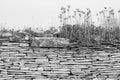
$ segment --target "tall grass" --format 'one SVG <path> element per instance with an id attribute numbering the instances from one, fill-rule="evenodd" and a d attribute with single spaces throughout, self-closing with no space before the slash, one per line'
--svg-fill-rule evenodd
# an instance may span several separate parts
<path id="1" fill-rule="evenodd" d="M 63 7 L 62 8 L 61 10 L 64 11 L 59 15 L 61 15 L 60 19 L 61 23 L 61 27 L 59 35 L 62 37 L 70 39 L 70 42 L 77 42 L 77 43 L 86 45 L 93 44 L 99 44 L 104 41 L 110 41 L 108 42 L 119 41 L 120 39 L 120 26 L 119 26 L 115 17 L 114 9 L 110 8 L 109 8 L 103 7 L 105 8 L 96 15 L 101 17 L 98 17 L 100 22 L 100 25 L 99 26 L 95 26 L 93 21 L 92 20 L 91 10 L 88 8 L 87 7 L 86 11 L 82 11 L 78 9 L 75 10 L 73 15 L 70 15 L 70 13 L 69 11 L 69 15 L 66 14 L 68 14 L 67 8 Z M 75 21 L 74 24 L 69 22 L 69 24 L 67 21 Z M 69 16 L 73 16 L 72 18 L 69 18 Z M 105 15 L 108 13 L 110 15 Z M 65 16 L 63 15 L 67 15 L 68 16 Z M 67 20 L 66 22 L 66 18 Z"/>

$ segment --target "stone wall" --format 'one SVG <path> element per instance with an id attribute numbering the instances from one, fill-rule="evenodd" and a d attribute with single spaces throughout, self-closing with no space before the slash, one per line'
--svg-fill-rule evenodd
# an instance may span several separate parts
<path id="1" fill-rule="evenodd" d="M 80 51 L 75 51 L 74 49 L 70 50 L 65 49 L 61 49 L 53 48 L 55 49 L 39 48 L 33 48 L 35 49 L 28 47 L 28 43 L 18 43 L 6 42 L 2 42 L 1 46 L 0 47 L 0 80 L 94 80 L 100 80 L 111 79 L 116 80 L 120 73 L 120 50 L 109 48 L 104 49 L 104 51 L 97 51 L 91 50 L 87 48 L 81 48 Z"/>

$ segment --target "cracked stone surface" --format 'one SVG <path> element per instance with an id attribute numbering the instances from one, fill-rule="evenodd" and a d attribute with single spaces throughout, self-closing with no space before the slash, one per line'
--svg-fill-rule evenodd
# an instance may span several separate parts
<path id="1" fill-rule="evenodd" d="M 99 51 L 95 51 L 85 48 L 80 49 L 80 51 L 71 50 L 63 49 L 51 49 L 43 48 L 45 49 L 38 48 L 33 51 L 26 43 L 18 43 L 6 42 L 2 42 L 2 44 L 0 47 L 0 80 L 118 80 L 116 79 L 120 78 L 120 50 L 116 49 Z"/>

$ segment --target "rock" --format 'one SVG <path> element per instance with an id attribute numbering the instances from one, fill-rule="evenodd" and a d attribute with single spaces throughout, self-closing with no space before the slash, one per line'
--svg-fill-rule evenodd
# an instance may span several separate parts
<path id="1" fill-rule="evenodd" d="M 36 62 L 39 63 L 44 63 L 48 62 L 48 61 L 47 57 L 46 59 L 36 59 Z"/>
<path id="2" fill-rule="evenodd" d="M 105 80 L 114 80 L 116 79 L 108 78 Z"/>

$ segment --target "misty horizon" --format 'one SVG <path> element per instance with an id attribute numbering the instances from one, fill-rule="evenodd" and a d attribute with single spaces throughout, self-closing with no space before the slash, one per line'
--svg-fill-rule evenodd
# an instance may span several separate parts
<path id="1" fill-rule="evenodd" d="M 94 0 L 91 1 L 87 0 L 81 0 L 83 1 L 75 0 L 77 1 L 73 0 L 55 0 L 51 1 L 45 0 L 44 1 L 40 0 L 8 0 L 0 0 L 0 25 L 3 27 L 8 28 L 21 29 L 29 27 L 36 28 L 41 28 L 46 29 L 50 27 L 59 27 L 60 23 L 58 17 L 58 16 L 60 13 L 60 9 L 62 6 L 71 5 L 71 10 L 73 10 L 77 8 L 82 9 L 80 10 L 85 10 L 85 8 L 90 8 L 92 12 L 92 15 L 93 21 L 96 21 L 96 14 L 105 7 L 111 7 L 117 11 L 119 8 L 119 1 L 107 0 L 100 0 L 102 1 Z"/>

